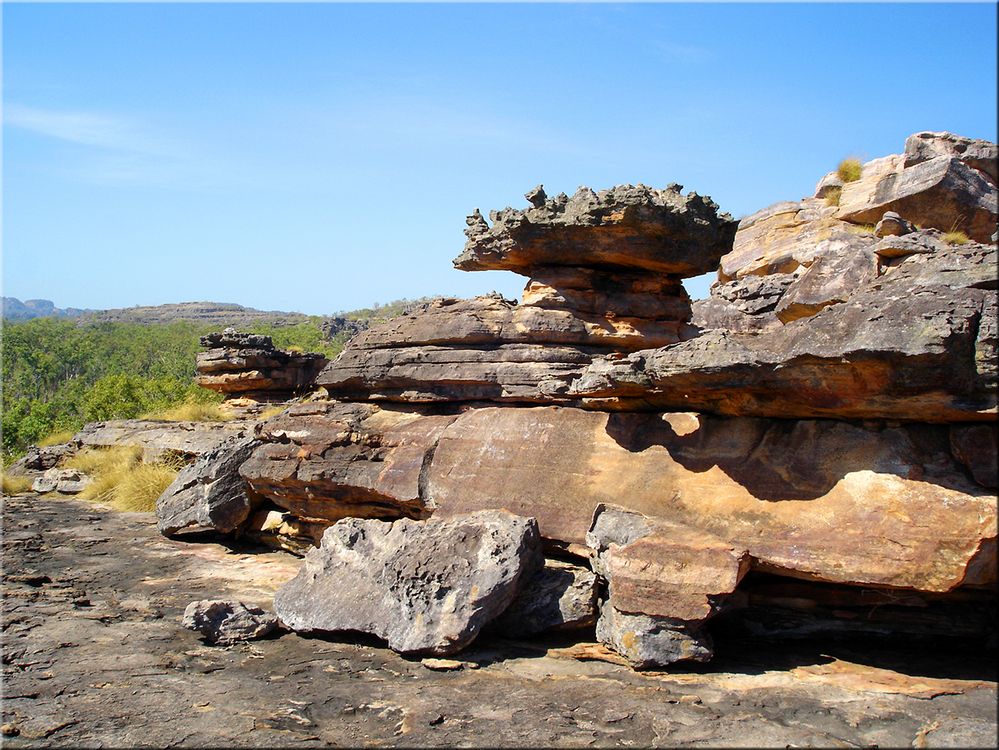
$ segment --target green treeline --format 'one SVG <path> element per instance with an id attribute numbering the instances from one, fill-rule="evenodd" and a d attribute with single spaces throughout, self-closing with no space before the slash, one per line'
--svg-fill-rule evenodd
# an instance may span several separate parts
<path id="1" fill-rule="evenodd" d="M 209 402 L 221 400 L 217 394 L 194 385 L 195 357 L 200 350 L 199 338 L 218 326 L 179 321 L 165 324 L 105 323 L 78 325 L 70 319 L 38 318 L 21 322 L 5 322 L 2 332 L 2 446 L 5 462 L 54 432 L 78 430 L 87 421 L 135 417 L 175 406 L 186 401 Z M 247 325 L 240 330 L 272 336 L 276 347 L 321 352 L 332 358 L 342 347 L 343 341 L 323 342 L 319 325 L 320 317 L 299 324 L 279 326 L 264 324 Z"/>

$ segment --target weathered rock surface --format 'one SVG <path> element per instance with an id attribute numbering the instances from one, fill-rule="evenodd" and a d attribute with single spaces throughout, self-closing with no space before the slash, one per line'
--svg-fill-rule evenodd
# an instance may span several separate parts
<path id="1" fill-rule="evenodd" d="M 200 632 L 209 643 L 223 645 L 262 638 L 276 629 L 278 625 L 278 618 L 255 606 L 247 606 L 243 602 L 224 600 L 200 600 L 191 603 L 185 610 L 182 621 L 183 627 Z"/>
<path id="2" fill-rule="evenodd" d="M 275 608 L 283 624 L 297 631 L 359 631 L 383 637 L 391 648 L 401 653 L 452 655 L 472 642 L 483 627 L 510 605 L 523 581 L 543 565 L 536 521 L 493 509 L 448 520 L 432 519 L 422 522 L 403 519 L 391 523 L 346 518 L 326 530 L 320 547 L 307 553 L 302 571 L 275 595 Z"/>
<path id="3" fill-rule="evenodd" d="M 423 416 L 417 411 L 383 409 L 373 404 L 317 403 L 297 404 L 259 426 L 255 435 L 264 442 L 238 470 L 253 490 L 307 522 L 325 521 L 324 526 L 347 517 L 393 519 L 402 517 L 425 518 L 433 508 L 424 491 L 425 473 L 442 430 L 454 420 L 454 415 Z"/>
<path id="4" fill-rule="evenodd" d="M 596 193 L 582 186 L 571 198 L 563 194 L 548 200 L 543 191 L 527 195 L 534 206 L 525 210 L 508 208 L 489 214 L 494 226 L 489 227 L 478 211 L 469 216 L 465 251 L 453 262 L 460 270 L 511 270 L 532 275 L 531 270 L 541 266 L 590 266 L 641 269 L 679 276 L 693 276 L 713 270 L 720 256 L 730 248 L 737 223 L 727 215 L 717 213 L 717 206 L 709 199 L 693 193 L 682 195 L 682 186 L 672 185 L 662 190 L 640 185 L 624 185 Z"/>
<path id="5" fill-rule="evenodd" d="M 527 636 L 552 631 L 574 630 L 593 626 L 596 622 L 598 585 L 596 576 L 589 569 L 557 560 L 547 559 L 543 568 L 525 580 L 519 594 L 498 618 L 489 627 L 506 636 Z"/>
<path id="6" fill-rule="evenodd" d="M 910 136 L 906 139 L 904 153 L 904 166 L 909 167 L 940 156 L 945 156 L 957 158 L 972 168 L 981 172 L 995 184 L 999 180 L 999 171 L 997 171 L 997 159 L 999 155 L 997 144 L 981 139 L 973 139 L 946 132 L 936 132 L 924 131 Z"/>
<path id="7" fill-rule="evenodd" d="M 55 467 L 65 459 L 75 454 L 79 447 L 77 442 L 71 442 L 50 446 L 30 446 L 24 455 L 9 466 L 8 472 L 12 474 L 22 474 L 27 471 L 43 471 Z"/>
<path id="8" fill-rule="evenodd" d="M 460 415 L 442 434 L 427 475 L 428 493 L 437 506 L 434 519 L 497 507 L 536 517 L 543 537 L 583 544 L 594 512 L 600 503 L 616 505 L 711 535 L 750 554 L 756 568 L 807 579 L 945 592 L 962 585 L 989 583 L 995 576 L 996 505 L 990 493 L 973 482 L 963 466 L 951 457 L 948 427 L 923 425 L 883 427 L 824 420 L 776 420 L 716 417 L 686 413 L 609 414 L 562 407 L 496 408 L 475 409 Z"/>
<path id="9" fill-rule="evenodd" d="M 315 639 L 291 633 L 223 648 L 210 647 L 178 623 L 190 601 L 218 598 L 255 603 L 268 610 L 275 590 L 295 573 L 300 562 L 282 553 L 232 554 L 231 548 L 214 542 L 193 544 L 160 536 L 153 514 L 120 513 L 77 500 L 17 496 L 3 498 L 3 681 L 2 722 L 20 734 L 2 738 L 5 748 L 57 745 L 75 747 L 191 746 L 196 747 L 312 747 L 380 745 L 493 747 L 619 745 L 802 747 L 854 746 L 909 747 L 918 735 L 921 743 L 990 748 L 996 744 L 996 687 L 993 652 L 943 631 L 919 645 L 898 638 L 796 641 L 767 636 L 716 637 L 717 653 L 710 666 L 673 664 L 668 672 L 635 672 L 594 643 L 569 649 L 481 636 L 459 658 L 481 668 L 441 673 L 358 638 Z"/>
<path id="10" fill-rule="evenodd" d="M 876 223 L 886 211 L 894 211 L 906 219 L 925 228 L 932 227 L 945 232 L 957 230 L 980 242 L 988 242 L 996 230 L 997 214 L 997 190 L 995 182 L 960 158 L 940 154 L 924 161 L 912 161 L 902 156 L 879 160 L 877 168 L 865 168 L 860 180 L 843 185 L 836 217 L 855 223 Z"/>
<path id="11" fill-rule="evenodd" d="M 995 347 L 994 318 L 996 247 L 972 243 L 957 246 L 941 245 L 933 253 L 909 255 L 894 263 L 840 304 L 830 304 L 812 316 L 754 334 L 732 334 L 718 330 L 660 349 L 597 359 L 569 389 L 566 396 L 600 399 L 590 405 L 599 408 L 693 409 L 723 414 L 782 417 L 884 418 L 933 422 L 994 420 L 996 407 L 995 366 L 990 356 Z M 826 290 L 836 290 L 835 276 L 827 278 Z M 558 382 L 551 385 L 562 395 Z"/>
<path id="12" fill-rule="evenodd" d="M 999 429 L 996 424 L 976 424 L 974 425 L 952 425 L 950 429 L 950 441 L 952 454 L 967 467 L 974 480 L 986 488 L 999 488 L 999 463 L 996 458 L 999 453 Z"/>
<path id="13" fill-rule="evenodd" d="M 539 381 L 554 378 L 567 385 L 596 355 L 618 350 L 630 351 L 658 342 L 664 344 L 679 341 L 690 327 L 678 320 L 616 319 L 611 322 L 566 311 L 518 304 L 498 296 L 485 296 L 468 300 L 440 299 L 411 314 L 371 328 L 354 338 L 341 354 L 318 376 L 317 383 L 337 398 L 417 402 L 488 400 L 517 401 L 546 401 L 552 398 L 538 389 Z"/>
<path id="14" fill-rule="evenodd" d="M 92 480 L 86 474 L 76 469 L 68 469 L 50 468 L 32 482 L 32 491 L 38 493 L 57 492 L 63 494 L 77 494 L 83 491 Z"/>
<path id="15" fill-rule="evenodd" d="M 167 536 L 184 529 L 213 530 L 223 533 L 234 531 L 247 519 L 253 506 L 245 480 L 237 472 L 260 442 L 251 437 L 234 437 L 226 440 L 191 464 L 183 468 L 173 482 L 157 500 L 156 507 L 159 530 Z"/>
<path id="16" fill-rule="evenodd" d="M 916 231 L 916 226 L 907 221 L 894 211 L 886 211 L 878 222 L 875 227 L 874 233 L 877 237 L 900 236 L 908 234 Z"/>
<path id="17" fill-rule="evenodd" d="M 706 620 L 715 613 L 722 598 L 732 593 L 751 566 L 746 548 L 728 543 L 711 534 L 678 524 L 667 518 L 648 518 L 625 509 L 601 504 L 596 509 L 592 525 L 586 536 L 586 543 L 595 550 L 594 567 L 608 583 L 610 601 L 618 611 L 661 616 L 692 623 Z"/>
<path id="18" fill-rule="evenodd" d="M 202 346 L 212 348 L 197 355 L 197 383 L 203 387 L 226 394 L 252 395 L 271 398 L 284 398 L 309 388 L 328 360 L 318 353 L 297 353 L 276 349 L 269 336 L 241 333 L 229 328 L 220 333 L 209 334 L 201 339 Z"/>
<path id="19" fill-rule="evenodd" d="M 222 442 L 229 438 L 243 436 L 252 428 L 252 422 L 237 420 L 226 422 L 213 422 L 141 420 L 118 420 L 89 423 L 72 439 L 84 447 L 111 447 L 123 445 L 133 445 L 142 449 L 144 462 L 154 462 L 169 454 L 174 454 L 186 457 L 196 457 L 212 451 Z"/>
<path id="20" fill-rule="evenodd" d="M 670 618 L 622 612 L 615 607 L 611 600 L 602 606 L 596 629 L 597 639 L 625 657 L 635 669 L 646 669 L 664 666 L 680 661 L 709 661 L 713 655 L 713 645 L 709 634 L 688 623 Z"/>

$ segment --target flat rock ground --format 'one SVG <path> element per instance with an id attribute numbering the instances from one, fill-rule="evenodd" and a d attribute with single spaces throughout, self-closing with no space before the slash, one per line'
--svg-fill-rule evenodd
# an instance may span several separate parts
<path id="1" fill-rule="evenodd" d="M 471 664 L 458 671 L 432 671 L 416 659 L 404 659 L 371 640 L 306 638 L 291 634 L 225 648 L 209 646 L 179 624 L 184 607 L 193 599 L 233 597 L 269 608 L 274 589 L 296 572 L 299 560 L 283 553 L 231 548 L 202 537 L 199 542 L 167 540 L 158 534 L 152 514 L 118 514 L 98 505 L 26 495 L 3 500 L 3 743 L 11 747 L 60 745 L 77 747 L 388 746 L 675 746 L 995 747 L 997 695 L 994 664 L 981 654 L 828 642 L 821 644 L 726 640 L 712 664 L 644 674 L 593 656 L 607 656 L 598 645 L 572 646 L 569 641 L 532 644 L 484 637 L 460 658 Z"/>

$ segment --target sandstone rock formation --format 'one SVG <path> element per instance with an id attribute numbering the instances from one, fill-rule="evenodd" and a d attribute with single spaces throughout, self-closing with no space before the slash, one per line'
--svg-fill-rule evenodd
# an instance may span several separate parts
<path id="1" fill-rule="evenodd" d="M 485 511 L 447 520 L 412 521 L 407 518 L 390 523 L 372 520 L 344 519 L 326 530 L 320 547 L 309 552 L 299 575 L 279 590 L 273 602 L 281 621 L 296 631 L 360 631 L 384 638 L 390 647 L 401 653 L 447 655 L 455 653 L 473 641 L 484 625 L 501 613 L 515 597 L 521 583 L 543 565 L 536 522 L 501 511 Z"/>
<path id="2" fill-rule="evenodd" d="M 548 199 L 540 186 L 526 195 L 533 207 L 522 211 L 509 208 L 492 214 L 492 228 L 476 211 L 468 220 L 466 248 L 454 265 L 463 270 L 510 270 L 530 276 L 521 305 L 493 295 L 466 301 L 443 299 L 358 335 L 316 381 L 337 399 L 424 402 L 476 401 L 552 402 L 596 355 L 675 343 L 692 335 L 690 302 L 680 280 L 711 270 L 729 246 L 737 224 L 709 200 L 694 193 L 683 195 L 678 184 L 659 190 L 640 185 L 619 187 L 597 193 L 583 187 L 573 196 Z M 562 384 L 538 388 L 543 380 Z"/>
<path id="3" fill-rule="evenodd" d="M 454 263 L 463 270 L 511 270 L 530 278 L 520 304 L 492 295 L 469 300 L 440 299 L 357 335 L 316 380 L 333 400 L 298 404 L 255 428 L 260 443 L 238 472 L 265 501 L 236 531 L 300 550 L 319 539 L 300 575 L 278 598 L 281 617 L 295 630 L 364 630 L 405 652 L 454 653 L 489 622 L 497 631 L 523 635 L 596 622 L 596 636 L 638 668 L 711 658 L 713 630 L 740 621 L 789 633 L 984 633 L 995 607 L 997 351 L 994 145 L 945 134 L 916 134 L 901 154 L 866 163 L 857 182 L 823 179 L 816 197 L 774 205 L 735 223 L 698 195 L 634 185 L 549 199 L 540 186 L 526 195 L 531 208 L 469 216 L 465 250 Z M 500 575 L 488 556 L 469 557 L 485 543 L 488 514 L 532 520 L 551 559 L 540 572 L 540 549 L 504 557 L 522 561 Z M 505 582 L 483 616 L 468 614 L 476 595 L 458 577 L 479 575 Z M 718 268 L 710 298 L 690 305 L 681 278 Z M 452 608 L 442 615 L 437 594 Z"/>
<path id="4" fill-rule="evenodd" d="M 326 357 L 315 353 L 297 353 L 276 349 L 269 336 L 239 333 L 230 327 L 221 332 L 210 334 L 201 339 L 201 344 L 209 350 L 197 355 L 197 383 L 203 387 L 229 395 L 234 394 L 259 400 L 283 400 L 310 387 L 318 374 L 327 363 Z"/>
<path id="5" fill-rule="evenodd" d="M 195 458 L 213 450 L 221 443 L 229 438 L 244 436 L 252 427 L 250 422 L 239 420 L 225 422 L 167 421 L 138 419 L 134 420 L 117 420 L 89 423 L 73 437 L 73 441 L 82 447 L 103 448 L 125 445 L 135 446 L 142 449 L 144 462 L 153 463 L 171 454 L 187 458 Z"/>
<path id="6" fill-rule="evenodd" d="M 174 481 L 157 500 L 156 510 L 159 530 L 166 535 L 171 535 L 181 530 L 193 527 L 198 530 L 213 530 L 223 533 L 235 531 L 249 516 L 253 503 L 247 491 L 246 483 L 237 471 L 259 444 L 257 440 L 247 437 L 235 437 L 226 440 L 191 464 L 182 469 Z"/>

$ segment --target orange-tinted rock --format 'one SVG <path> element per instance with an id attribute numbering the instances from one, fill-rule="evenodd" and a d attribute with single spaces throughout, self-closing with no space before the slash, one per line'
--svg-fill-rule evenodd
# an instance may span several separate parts
<path id="1" fill-rule="evenodd" d="M 220 333 L 209 334 L 201 339 L 202 345 L 212 348 L 197 355 L 197 376 L 194 381 L 202 387 L 226 394 L 238 394 L 242 396 L 252 396 L 285 398 L 310 388 L 328 360 L 320 354 L 288 352 L 274 348 L 270 337 L 256 334 L 246 334 L 227 329 Z"/>
<path id="2" fill-rule="evenodd" d="M 842 422 L 718 418 L 691 414 L 606 414 L 559 407 L 485 408 L 463 413 L 441 435 L 428 475 L 428 493 L 442 516 L 498 507 L 537 518 L 543 537 L 582 543 L 598 504 L 612 504 L 713 536 L 728 544 L 747 549 L 757 567 L 815 580 L 946 591 L 964 583 L 994 581 L 996 521 L 995 498 L 972 482 L 950 456 L 946 427 L 866 428 Z"/>
<path id="3" fill-rule="evenodd" d="M 259 427 L 256 435 L 265 441 L 239 469 L 253 490 L 305 521 L 334 521 L 348 517 L 392 519 L 402 517 L 425 518 L 430 512 L 421 489 L 422 474 L 431 457 L 441 430 L 453 420 L 452 416 L 422 416 L 417 413 L 385 410 L 373 405 L 318 403 L 295 405 Z"/>

